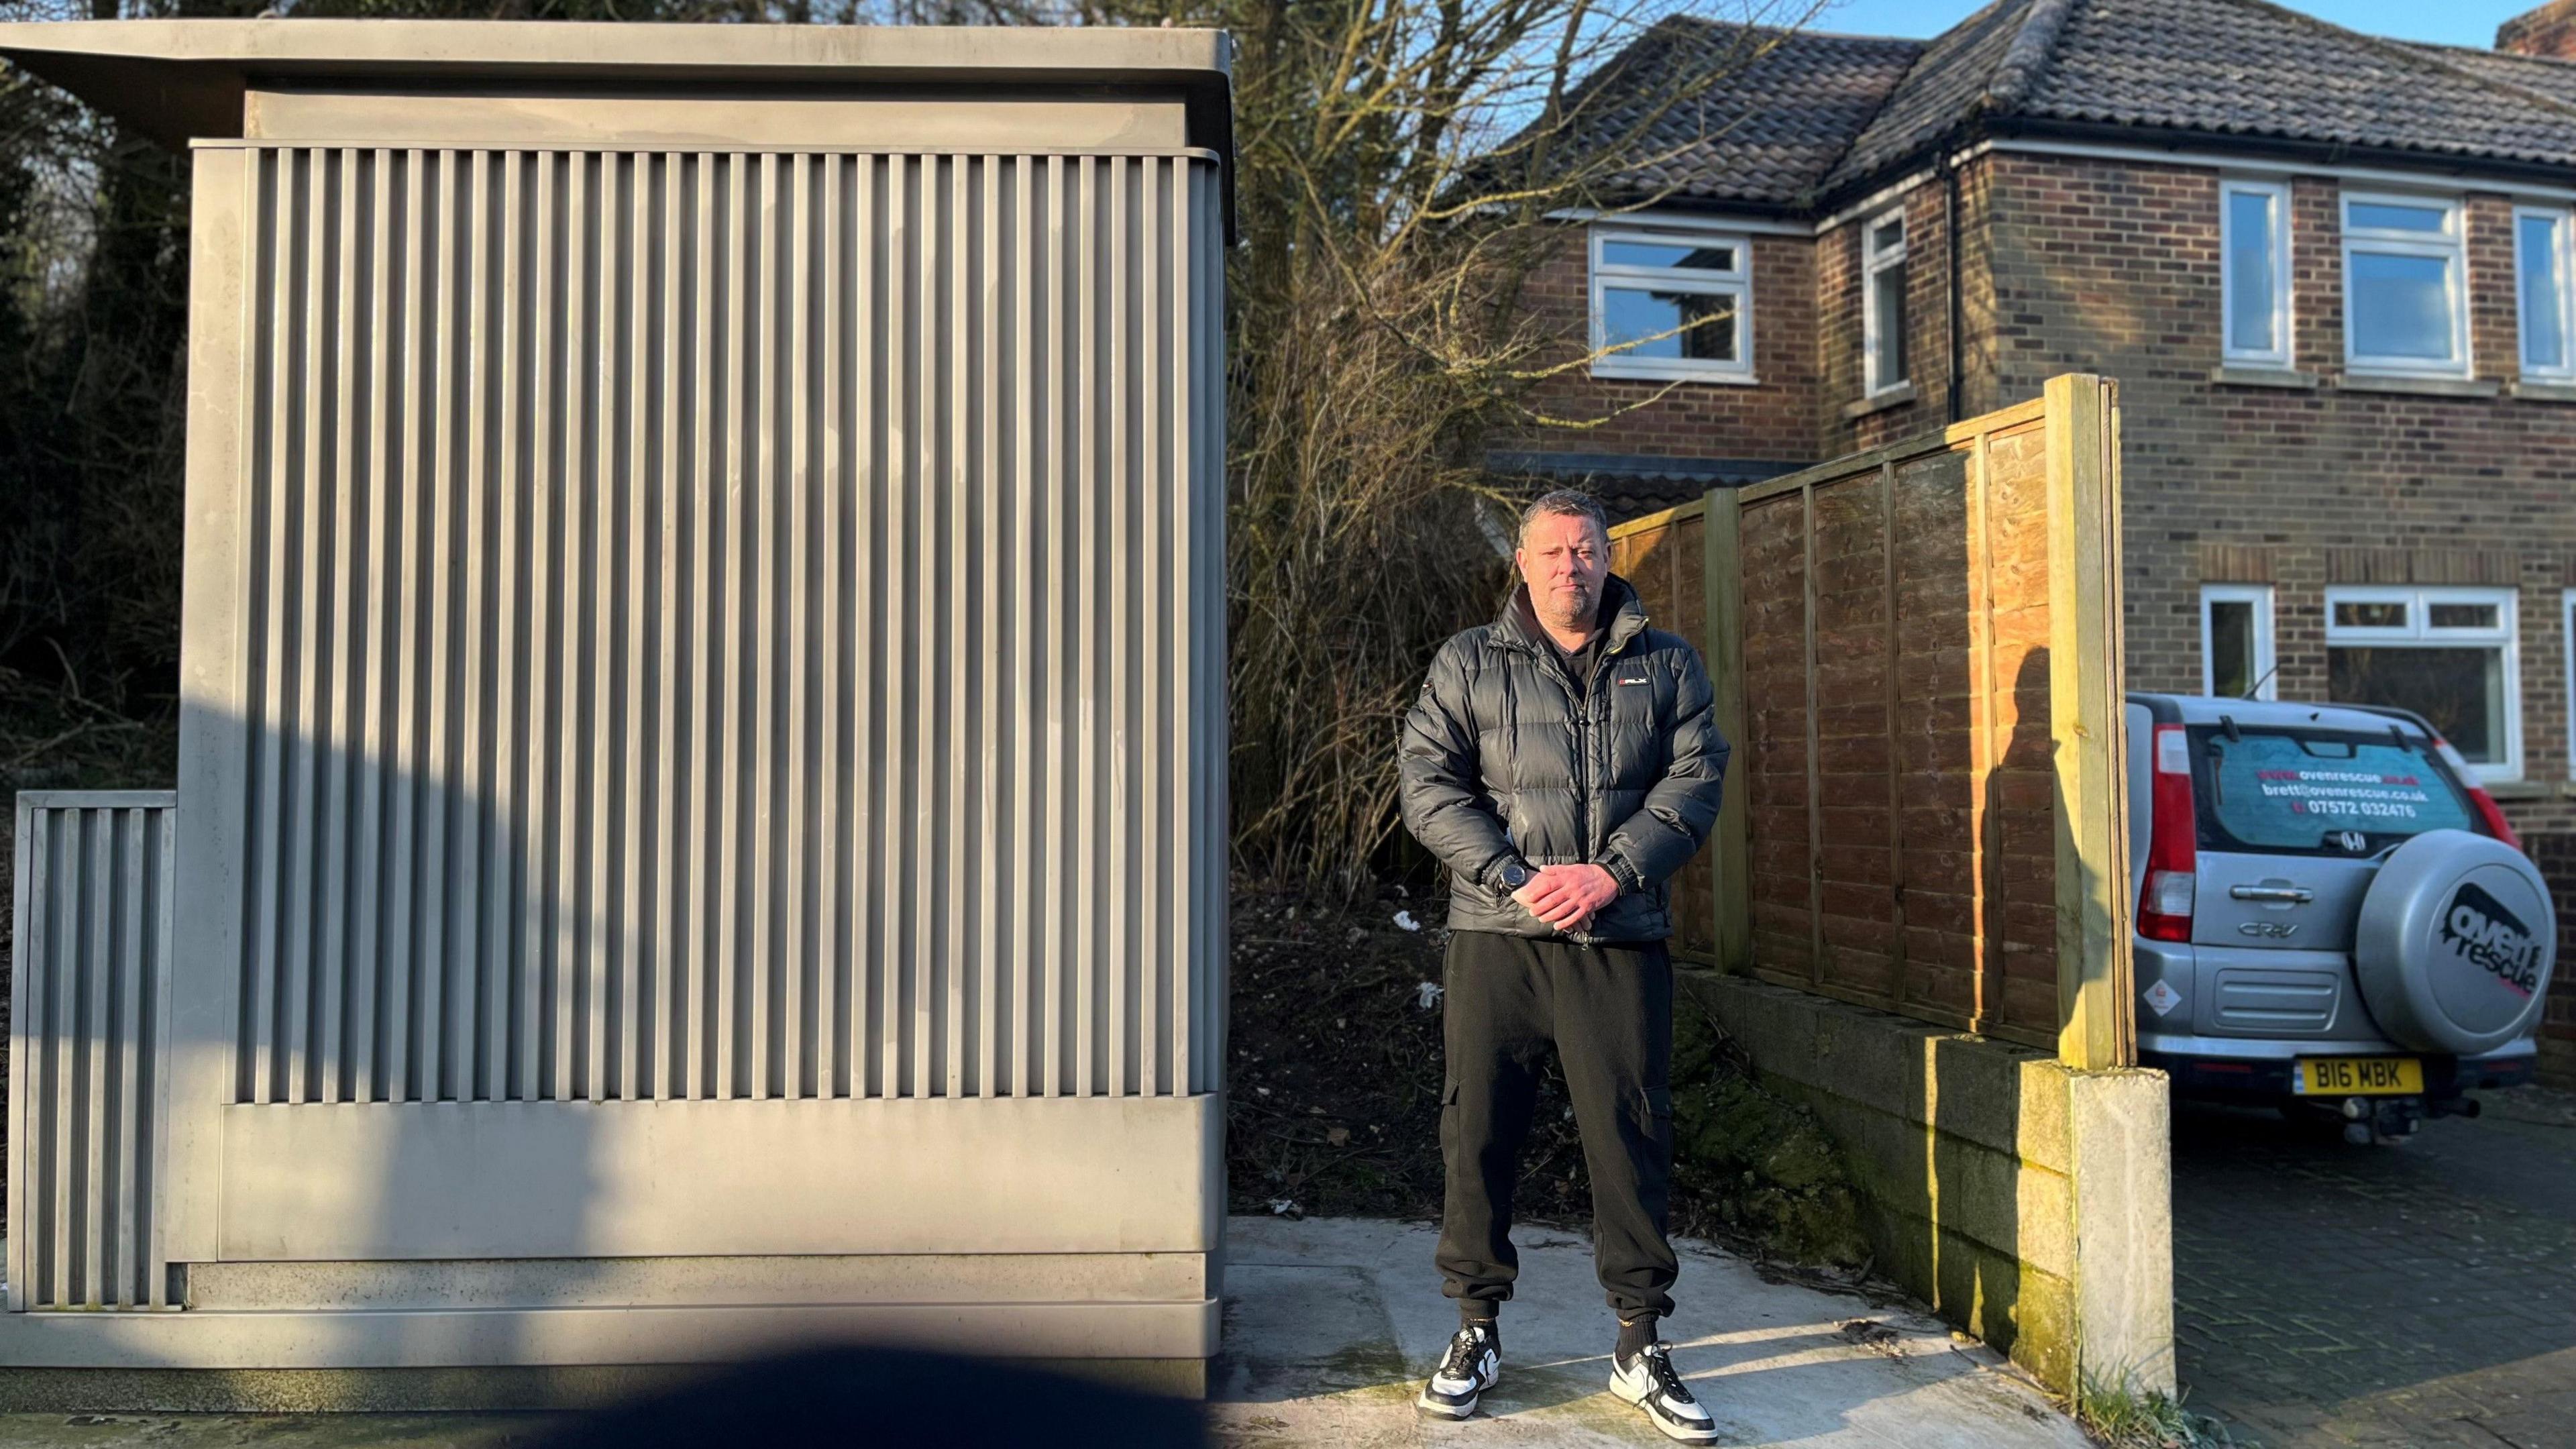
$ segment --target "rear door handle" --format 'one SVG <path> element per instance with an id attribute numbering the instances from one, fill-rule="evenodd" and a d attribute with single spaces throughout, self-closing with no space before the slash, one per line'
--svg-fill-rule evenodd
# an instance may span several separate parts
<path id="1" fill-rule="evenodd" d="M 2298 904 L 2313 902 L 2314 894 L 2310 888 L 2291 886 L 2237 885 L 2230 888 L 2230 897 L 2236 900 Z"/>

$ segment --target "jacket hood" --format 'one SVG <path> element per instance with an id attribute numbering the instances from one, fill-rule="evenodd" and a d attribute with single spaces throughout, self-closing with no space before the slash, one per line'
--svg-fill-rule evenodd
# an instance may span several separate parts
<path id="1" fill-rule="evenodd" d="M 1615 653 L 1649 626 L 1643 601 L 1628 581 L 1614 573 L 1607 575 L 1596 617 L 1607 617 L 1609 633 L 1605 652 Z M 1552 643 L 1536 618 L 1525 580 L 1516 582 L 1496 622 L 1496 633 L 1508 641 L 1534 650 L 1543 643 Z"/>

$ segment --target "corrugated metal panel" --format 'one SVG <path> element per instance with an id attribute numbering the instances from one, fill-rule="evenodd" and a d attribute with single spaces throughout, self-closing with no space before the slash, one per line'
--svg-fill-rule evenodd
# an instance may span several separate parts
<path id="1" fill-rule="evenodd" d="M 252 1102 L 1191 1093 L 1218 1083 L 1225 877 L 1220 274 L 1216 168 L 1206 158 L 272 148 L 252 166 L 247 836 L 237 1100 Z"/>
<path id="2" fill-rule="evenodd" d="M 8 1151 L 8 1309 L 168 1308 L 166 1263 L 154 1203 L 162 1114 L 173 869 L 172 796 L 165 792 L 46 792 L 18 796 Z"/>

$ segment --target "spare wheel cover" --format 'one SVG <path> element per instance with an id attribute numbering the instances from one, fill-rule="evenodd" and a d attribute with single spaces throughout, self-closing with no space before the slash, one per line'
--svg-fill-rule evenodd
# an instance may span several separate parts
<path id="1" fill-rule="evenodd" d="M 2557 928 L 2549 891 L 2531 860 L 2501 841 L 2460 830 L 2435 830 L 2412 838 L 2389 855 L 2365 896 L 2355 935 L 2355 968 L 2362 995 L 2381 1029 L 2401 1046 L 2469 1056 L 2501 1048 L 2531 1028 L 2540 1011 L 2552 971 Z"/>

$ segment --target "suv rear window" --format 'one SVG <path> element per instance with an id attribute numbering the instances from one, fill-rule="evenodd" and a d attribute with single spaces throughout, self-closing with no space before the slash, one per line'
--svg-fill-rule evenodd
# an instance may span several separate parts
<path id="1" fill-rule="evenodd" d="M 2234 739 L 2217 726 L 2190 729 L 2201 848 L 2337 854 L 2372 853 L 2411 836 L 2435 829 L 2479 830 L 2474 810 L 2445 766 L 2425 748 L 2401 744 L 2384 733 L 2243 728 Z M 2366 843 L 2356 852 L 2346 832 L 2359 832 Z"/>

